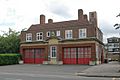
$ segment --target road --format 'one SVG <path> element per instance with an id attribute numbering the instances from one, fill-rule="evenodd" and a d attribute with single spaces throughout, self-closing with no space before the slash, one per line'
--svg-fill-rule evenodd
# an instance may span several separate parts
<path id="1" fill-rule="evenodd" d="M 0 66 L 0 80 L 120 80 L 120 79 L 108 78 L 89 77 L 76 76 L 75 73 L 77 72 L 81 72 L 86 69 L 92 66 L 82 65 L 64 65 L 60 66 L 56 65 L 11 65 L 9 66 Z"/>
<path id="2" fill-rule="evenodd" d="M 36 74 L 26 73 L 28 74 L 24 73 L 26 74 L 22 73 L 0 73 L 0 80 L 120 80 L 120 79 L 108 78 L 102 78 L 98 77 L 100 78 L 96 77 L 85 77 L 73 75 L 52 75 L 40 74 Z"/>

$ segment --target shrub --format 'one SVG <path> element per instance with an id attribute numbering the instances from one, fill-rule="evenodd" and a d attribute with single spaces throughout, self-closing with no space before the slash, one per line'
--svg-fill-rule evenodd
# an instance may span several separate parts
<path id="1" fill-rule="evenodd" d="M 0 54 L 0 65 L 7 65 L 18 64 L 21 56 L 20 54 Z"/>

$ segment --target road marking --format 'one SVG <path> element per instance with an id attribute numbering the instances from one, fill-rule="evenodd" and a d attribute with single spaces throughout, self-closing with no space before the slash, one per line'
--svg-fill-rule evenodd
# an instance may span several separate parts
<path id="1" fill-rule="evenodd" d="M 22 80 L 24 79 L 20 79 L 10 78 L 5 78 L 5 80 Z"/>

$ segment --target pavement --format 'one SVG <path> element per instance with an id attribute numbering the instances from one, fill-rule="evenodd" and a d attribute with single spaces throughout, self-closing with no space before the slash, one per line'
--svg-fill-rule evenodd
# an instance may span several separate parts
<path id="1" fill-rule="evenodd" d="M 115 61 L 112 62 L 111 62 L 104 64 L 96 65 L 85 70 L 81 72 L 77 72 L 76 75 L 80 76 L 93 77 L 110 77 L 114 78 L 112 77 L 116 78 L 120 78 L 120 71 L 119 73 L 120 67 L 120 63 Z"/>

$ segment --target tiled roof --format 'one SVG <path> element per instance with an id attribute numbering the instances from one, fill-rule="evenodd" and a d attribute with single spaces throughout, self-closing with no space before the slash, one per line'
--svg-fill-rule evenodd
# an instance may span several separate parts
<path id="1" fill-rule="evenodd" d="M 28 31 L 35 30 L 33 31 L 40 29 L 46 29 L 47 27 L 47 29 L 61 27 L 66 27 L 71 26 L 84 25 L 89 25 L 89 22 L 76 20 L 70 20 L 70 21 L 56 22 L 51 23 L 39 24 L 31 25 L 29 29 L 28 30 Z"/>

